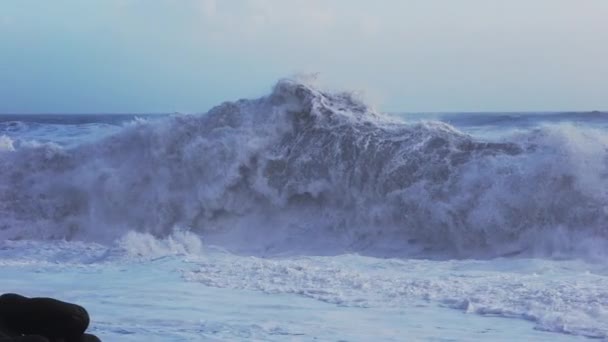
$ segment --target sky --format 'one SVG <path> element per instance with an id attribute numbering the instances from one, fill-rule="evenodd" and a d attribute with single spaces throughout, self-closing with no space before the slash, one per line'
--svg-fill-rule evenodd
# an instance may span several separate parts
<path id="1" fill-rule="evenodd" d="M 379 111 L 404 112 L 608 110 L 608 0 L 209 0 L 0 0 L 0 113 L 136 113 L 203 112 L 225 101 L 263 96 L 269 92 L 279 78 L 318 73 L 319 82 L 324 89 L 356 92 Z"/>

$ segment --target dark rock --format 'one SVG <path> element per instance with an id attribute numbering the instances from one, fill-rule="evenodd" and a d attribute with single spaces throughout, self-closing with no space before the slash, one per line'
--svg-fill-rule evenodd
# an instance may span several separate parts
<path id="1" fill-rule="evenodd" d="M 61 301 L 51 298 L 29 298 L 13 293 L 0 296 L 0 342 L 9 341 L 37 342 L 52 341 L 79 342 L 91 342 L 100 341 L 97 337 L 84 333 L 88 326 L 90 320 L 87 311 L 82 307 L 78 305 Z"/>

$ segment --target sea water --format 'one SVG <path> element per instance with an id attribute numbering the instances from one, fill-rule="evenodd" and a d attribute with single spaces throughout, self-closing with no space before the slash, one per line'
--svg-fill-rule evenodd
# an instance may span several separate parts
<path id="1" fill-rule="evenodd" d="M 224 103 L 206 113 L 194 115 L 0 115 L 0 291 L 35 296 L 51 296 L 85 305 L 92 317 L 91 331 L 107 341 L 260 341 L 547 340 L 608 339 L 608 265 L 605 251 L 608 233 L 608 113 L 505 113 L 381 114 L 349 94 L 325 92 L 305 84 L 282 79 L 265 98 Z"/>

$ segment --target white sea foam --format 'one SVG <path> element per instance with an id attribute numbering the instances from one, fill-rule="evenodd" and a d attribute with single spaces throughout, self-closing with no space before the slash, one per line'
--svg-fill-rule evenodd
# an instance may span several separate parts
<path id="1" fill-rule="evenodd" d="M 372 255 L 440 254 L 444 256 L 477 257 L 517 254 L 555 256 L 604 256 L 608 232 L 608 144 L 605 134 L 571 126 L 546 127 L 497 142 L 480 141 L 442 122 L 405 123 L 383 116 L 347 94 L 329 94 L 301 83 L 283 79 L 268 97 L 222 104 L 204 115 L 180 115 L 152 121 L 138 121 L 103 139 L 68 148 L 50 144 L 20 147 L 16 152 L 0 154 L 0 236 L 5 239 L 70 239 L 111 242 L 130 231 L 168 237 L 176 226 L 187 227 L 207 240 L 242 252 L 273 253 L 311 251 L 322 254 L 356 251 Z"/>
<path id="2" fill-rule="evenodd" d="M 0 135 L 0 152 L 3 151 L 14 151 L 13 140 L 9 137 L 5 135 Z"/>
<path id="3" fill-rule="evenodd" d="M 598 338 L 608 338 L 608 269 L 601 265 L 592 265 L 579 262 L 548 261 L 529 259 L 478 261 L 447 261 L 380 259 L 349 255 L 337 257 L 304 257 L 283 259 L 245 258 L 221 253 L 208 255 L 206 260 L 199 262 L 198 269 L 184 273 L 185 279 L 214 287 L 256 290 L 271 294 L 284 293 L 296 294 L 334 304 L 358 307 L 411 307 L 421 300 L 434 304 L 438 304 L 473 314 L 526 319 L 535 322 L 537 329 Z"/>
<path id="4" fill-rule="evenodd" d="M 3 291 L 15 291 L 30 295 L 50 295 L 84 304 L 92 315 L 92 331 L 109 340 L 155 340 L 174 341 L 212 339 L 225 341 L 255 338 L 262 340 L 335 340 L 347 337 L 351 340 L 453 339 L 458 340 L 570 340 L 564 335 L 541 333 L 532 329 L 605 339 L 608 335 L 608 271 L 607 265 L 576 261 L 507 258 L 488 260 L 445 260 L 383 259 L 354 255 L 263 258 L 230 254 L 209 246 L 202 250 L 188 233 L 176 234 L 173 238 L 156 239 L 146 234 L 132 233 L 110 246 L 80 242 L 52 241 L 6 241 L 0 244 L 0 263 L 3 273 Z"/>
<path id="5" fill-rule="evenodd" d="M 162 239 L 156 238 L 148 233 L 129 232 L 117 242 L 119 249 L 123 250 L 128 255 L 133 257 L 148 258 L 162 257 L 170 255 L 199 255 L 203 252 L 202 242 L 198 236 L 190 232 L 177 229 L 170 235 Z"/>

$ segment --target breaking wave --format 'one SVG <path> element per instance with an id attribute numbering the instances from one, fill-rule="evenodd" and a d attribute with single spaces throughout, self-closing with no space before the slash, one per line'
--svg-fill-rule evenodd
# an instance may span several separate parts
<path id="1" fill-rule="evenodd" d="M 15 147 L 7 137 L 0 140 L 0 237 L 4 239 L 67 239 L 111 241 L 131 231 L 167 237 L 178 227 L 186 227 L 207 241 L 237 250 L 276 253 L 300 250 L 328 253 L 351 251 L 373 254 L 440 254 L 457 257 L 487 257 L 520 253 L 565 256 L 602 252 L 608 241 L 608 137 L 603 133 L 571 126 L 546 127 L 498 141 L 486 141 L 473 138 L 440 121 L 408 124 L 378 113 L 346 93 L 327 93 L 296 81 L 280 80 L 270 95 L 257 99 L 224 103 L 203 115 L 178 115 L 157 120 L 136 122 L 105 138 L 71 147 L 48 144 Z"/>

